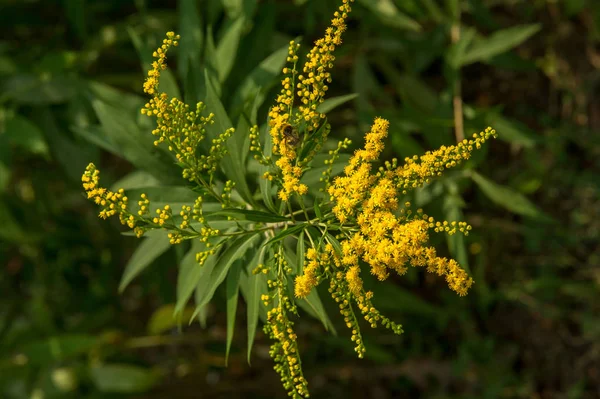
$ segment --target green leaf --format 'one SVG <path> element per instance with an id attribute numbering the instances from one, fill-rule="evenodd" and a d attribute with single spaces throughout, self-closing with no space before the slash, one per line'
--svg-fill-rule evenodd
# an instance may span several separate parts
<path id="1" fill-rule="evenodd" d="M 16 114 L 14 117 L 9 119 L 5 122 L 4 131 L 5 137 L 9 143 L 15 146 L 20 147 L 24 150 L 32 154 L 44 156 L 47 160 L 50 154 L 48 146 L 41 130 L 38 126 L 29 120 Z"/>
<path id="2" fill-rule="evenodd" d="M 534 132 L 521 122 L 502 117 L 501 115 L 495 112 L 487 113 L 484 120 L 486 124 L 493 127 L 497 131 L 502 133 L 499 135 L 499 139 L 513 144 L 519 145 L 525 148 L 532 148 L 537 144 L 538 139 Z"/>
<path id="3" fill-rule="evenodd" d="M 275 51 L 261 62 L 245 79 L 239 87 L 234 97 L 233 103 L 234 107 L 239 107 L 243 104 L 253 101 L 259 106 L 264 102 L 265 97 L 268 87 L 279 81 L 275 78 L 280 74 L 282 69 L 285 64 L 288 53 L 288 44 Z"/>
<path id="4" fill-rule="evenodd" d="M 119 285 L 119 291 L 123 292 L 127 285 L 157 258 L 164 253 L 170 248 L 170 244 L 165 232 L 160 232 L 163 234 L 158 234 L 145 238 L 143 238 L 141 244 L 136 249 L 125 267 L 125 269 Z"/>
<path id="5" fill-rule="evenodd" d="M 308 313 L 315 318 L 321 321 L 323 325 L 326 330 L 332 332 L 335 336 L 337 333 L 333 324 L 328 316 L 326 312 L 319 296 L 316 288 L 313 288 L 310 293 L 306 298 L 302 299 L 295 299 L 296 303 Z"/>
<path id="6" fill-rule="evenodd" d="M 197 307 L 207 304 L 212 298 L 216 289 L 224 280 L 233 262 L 243 257 L 247 250 L 249 250 L 254 244 L 259 235 L 258 233 L 245 234 L 235 239 L 221 255 L 213 268 L 210 269 L 210 275 L 206 276 L 199 281 L 197 289 L 201 292 L 200 302 L 197 303 Z"/>
<path id="7" fill-rule="evenodd" d="M 332 235 L 330 233 L 326 233 L 325 236 L 326 240 L 331 244 L 338 255 L 340 255 L 343 253 L 340 242 Z"/>
<path id="8" fill-rule="evenodd" d="M 136 366 L 125 364 L 106 364 L 90 368 L 91 379 L 98 389 L 103 392 L 126 393 L 139 393 L 148 391 L 151 388 L 159 381 L 159 375 L 151 370 Z"/>
<path id="9" fill-rule="evenodd" d="M 80 87 L 77 79 L 59 74 L 50 78 L 28 74 L 19 73 L 8 77 L 2 87 L 2 98 L 14 100 L 17 103 L 25 105 L 39 106 L 64 103 L 75 97 Z"/>
<path id="10" fill-rule="evenodd" d="M 264 244 L 266 246 L 279 241 L 290 235 L 294 234 L 298 232 L 302 231 L 311 225 L 307 223 L 301 223 L 296 225 L 295 225 L 286 229 L 282 230 L 278 233 L 272 238 Z"/>
<path id="11" fill-rule="evenodd" d="M 476 62 L 489 60 L 490 58 L 503 53 L 519 45 L 531 37 L 541 29 L 541 24 L 530 24 L 526 25 L 521 25 L 494 32 L 493 34 L 486 38 L 478 40 L 469 48 L 462 59 L 461 66 L 464 66 Z"/>
<path id="12" fill-rule="evenodd" d="M 184 310 L 191 295 L 203 279 L 207 279 L 216 262 L 217 254 L 208 257 L 201 267 L 196 260 L 196 254 L 206 250 L 206 245 L 198 240 L 194 240 L 189 251 L 182 260 L 179 266 L 179 270 L 177 282 L 177 299 L 174 311 L 176 315 Z M 197 316 L 195 311 L 190 320 Z"/>
<path id="13" fill-rule="evenodd" d="M 335 97 L 327 99 L 317 107 L 316 111 L 325 114 L 336 108 L 341 105 L 358 97 L 358 93 L 349 94 Z"/>
<path id="14" fill-rule="evenodd" d="M 322 211 L 319 204 L 320 200 L 317 198 L 315 198 L 314 203 L 314 208 L 315 214 L 318 219 L 322 219 L 323 215 L 322 216 Z"/>
<path id="15" fill-rule="evenodd" d="M 235 209 L 225 209 L 221 210 L 211 213 L 206 213 L 207 220 L 212 220 L 216 216 L 228 216 L 233 218 L 237 220 L 246 220 L 251 221 L 268 223 L 277 222 L 288 222 L 292 221 L 289 218 L 275 214 L 255 210 L 239 209 Z"/>
<path id="16" fill-rule="evenodd" d="M 154 311 L 148 322 L 147 329 L 149 335 L 157 335 L 180 326 L 182 320 L 189 320 L 189 319 L 193 313 L 194 309 L 190 307 L 186 307 L 184 311 L 178 314 L 175 314 L 175 304 L 166 304 Z"/>
<path id="17" fill-rule="evenodd" d="M 225 364 L 227 365 L 229 355 L 235 327 L 235 320 L 237 309 L 239 290 L 239 284 L 243 263 L 241 259 L 238 259 L 233 265 L 227 276 L 226 283 L 226 297 L 227 319 L 227 329 L 226 352 Z"/>
<path id="18" fill-rule="evenodd" d="M 240 39 L 242 35 L 246 20 L 245 18 L 239 17 L 230 25 L 220 41 L 216 49 L 215 59 L 219 81 L 224 82 L 231 71 L 235 62 Z"/>
<path id="19" fill-rule="evenodd" d="M 236 132 L 226 141 L 226 146 L 228 153 L 223 159 L 221 163 L 224 172 L 229 179 L 236 183 L 235 188 L 248 203 L 255 204 L 245 178 L 246 170 L 245 159 L 242 159 L 243 147 L 246 141 L 244 136 L 249 132 Z M 211 82 L 208 72 L 205 72 L 205 78 L 207 89 L 207 93 L 206 104 L 209 111 L 215 113 L 215 123 L 211 125 L 207 126 L 208 137 L 212 139 L 233 126 Z"/>
<path id="20" fill-rule="evenodd" d="M 485 178 L 476 172 L 474 171 L 470 171 L 469 175 L 487 197 L 497 204 L 514 213 L 542 221 L 551 221 L 552 219 L 546 215 L 540 210 L 522 194 L 508 187 L 499 185 Z"/>
<path id="21" fill-rule="evenodd" d="M 458 70 L 464 62 L 465 56 L 469 47 L 472 43 L 475 38 L 477 31 L 473 28 L 464 28 L 461 32 L 460 40 L 452 45 L 450 49 L 446 55 L 446 61 L 454 70 Z"/>
<path id="22" fill-rule="evenodd" d="M 398 10 L 398 9 L 392 0 L 358 0 L 362 5 L 374 13 L 379 18 L 381 22 L 389 26 L 401 29 L 406 29 L 418 32 L 421 31 L 421 27 L 418 22 L 417 22 Z"/>
<path id="23" fill-rule="evenodd" d="M 173 181 L 181 181 L 180 173 L 174 165 L 173 158 L 162 151 L 157 151 L 153 143 L 153 136 L 141 132 L 140 128 L 136 125 L 133 115 L 129 114 L 121 109 L 112 106 L 97 100 L 93 100 L 92 105 L 100 121 L 105 134 L 120 148 L 123 155 L 128 161 L 150 173 L 161 180 L 166 182 Z"/>
<path id="24" fill-rule="evenodd" d="M 136 116 L 139 115 L 139 110 L 145 103 L 144 98 L 115 88 L 103 83 L 94 81 L 87 81 L 86 86 L 87 96 L 90 101 L 96 99 L 112 106 L 134 112 Z"/>
<path id="25" fill-rule="evenodd" d="M 422 299 L 408 290 L 390 282 L 387 281 L 382 283 L 377 282 L 377 292 L 373 299 L 374 305 L 382 310 L 388 310 L 396 312 L 404 312 L 409 314 L 418 315 L 422 314 L 424 317 L 437 318 L 443 313 L 441 309 Z M 369 275 L 364 275 L 365 283 L 375 279 Z"/>
<path id="26" fill-rule="evenodd" d="M 85 127 L 77 126 L 72 126 L 70 130 L 84 139 L 93 144 L 113 154 L 122 158 L 124 157 L 121 150 L 105 133 L 101 126 L 97 125 L 90 125 Z"/>
<path id="27" fill-rule="evenodd" d="M 30 364 L 35 365 L 48 365 L 56 362 L 65 360 L 88 352 L 95 347 L 100 344 L 100 340 L 96 336 L 77 334 L 56 336 L 47 339 L 31 342 L 20 348 L 17 353 L 24 355 Z"/>
<path id="28" fill-rule="evenodd" d="M 196 0 L 178 0 L 179 22 L 179 32 L 181 36 L 179 41 L 178 52 L 179 56 L 178 63 L 178 68 L 179 76 L 183 79 L 187 79 L 190 67 L 197 69 L 203 45 L 203 26 L 199 14 Z"/>
<path id="29" fill-rule="evenodd" d="M 82 172 L 92 159 L 96 158 L 97 150 L 80 142 L 71 139 L 58 124 L 55 113 L 47 106 L 42 108 L 36 108 L 35 116 L 37 125 L 42 127 L 53 159 L 58 161 L 67 176 L 74 181 L 80 181 Z"/>
<path id="30" fill-rule="evenodd" d="M 263 264 L 266 251 L 266 246 L 263 245 L 248 264 L 242 277 L 242 281 L 247 280 L 246 292 L 243 291 L 247 306 L 247 337 L 248 341 L 247 354 L 247 360 L 250 365 L 251 352 L 258 324 L 258 319 L 262 304 L 260 296 L 267 292 L 267 285 L 265 279 L 265 275 L 261 273 L 255 275 L 251 272 L 260 264 Z M 244 284 L 242 284 L 242 290 L 244 290 Z"/>
<path id="31" fill-rule="evenodd" d="M 259 181 L 259 185 L 263 201 L 267 208 L 273 212 L 277 212 L 274 202 L 273 203 L 272 182 L 268 179 L 262 177 L 268 170 L 269 172 L 269 167 L 264 165 L 260 165 L 259 171 L 260 171 Z M 269 132 L 267 123 L 263 129 L 260 129 L 260 134 L 264 137 L 263 150 L 266 157 L 272 156 L 272 138 Z"/>

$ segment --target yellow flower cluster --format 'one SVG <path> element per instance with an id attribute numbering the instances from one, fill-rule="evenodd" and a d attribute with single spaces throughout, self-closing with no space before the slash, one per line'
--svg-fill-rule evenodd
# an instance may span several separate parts
<path id="1" fill-rule="evenodd" d="M 272 302 L 274 306 L 267 312 L 267 323 L 264 327 L 265 333 L 275 342 L 271 345 L 270 356 L 275 362 L 274 370 L 280 375 L 284 387 L 288 392 L 289 396 L 296 399 L 309 397 L 307 381 L 304 376 L 301 366 L 301 362 L 298 350 L 297 337 L 293 329 L 294 324 L 288 317 L 288 312 L 298 315 L 296 306 L 289 296 L 286 282 L 284 276 L 292 272 L 282 253 L 278 252 L 273 255 L 274 264 L 279 271 L 277 280 L 268 280 L 267 285 L 272 291 L 272 295 L 263 295 L 261 298 L 267 305 Z"/>
<path id="2" fill-rule="evenodd" d="M 288 201 L 291 194 L 296 193 L 302 195 L 306 193 L 308 188 L 305 184 L 300 183 L 300 178 L 302 175 L 302 168 L 298 166 L 296 160 L 297 156 L 296 147 L 296 143 L 290 142 L 290 138 L 288 132 L 295 129 L 292 125 L 293 102 L 294 98 L 293 88 L 296 71 L 296 65 L 298 58 L 296 52 L 300 46 L 291 40 L 289 47 L 287 61 L 294 64 L 293 68 L 283 68 L 284 75 L 286 75 L 282 81 L 282 89 L 276 101 L 276 105 L 272 107 L 269 113 L 270 120 L 269 121 L 270 133 L 273 145 L 273 153 L 280 156 L 276 163 L 277 167 L 281 170 L 282 180 L 282 188 L 279 192 L 279 196 L 283 201 Z"/>
<path id="3" fill-rule="evenodd" d="M 295 277 L 295 296 L 299 298 L 305 298 L 314 287 L 318 285 L 324 272 L 326 271 L 331 262 L 331 255 L 333 251 L 332 247 L 329 245 L 325 250 L 320 253 L 314 248 L 307 249 L 305 256 L 306 257 L 305 266 L 302 274 Z"/>
<path id="4" fill-rule="evenodd" d="M 452 234 L 458 231 L 468 234 L 470 227 L 463 223 L 434 222 L 432 218 L 420 213 L 418 217 L 411 217 L 410 203 L 404 204 L 404 209 L 399 209 L 398 198 L 399 192 L 422 186 L 430 177 L 439 175 L 446 168 L 453 167 L 470 156 L 473 146 L 477 148 L 490 137 L 496 134 L 491 128 L 455 146 L 444 147 L 421 156 L 406 160 L 406 164 L 401 167 L 382 169 L 376 174 L 371 174 L 371 162 L 377 160 L 383 148 L 383 139 L 387 136 L 389 122 L 377 117 L 371 129 L 367 134 L 365 147 L 355 152 L 344 172 L 345 176 L 337 177 L 329 188 L 329 193 L 334 204 L 333 211 L 340 223 L 356 222 L 359 230 L 342 242 L 342 264 L 349 268 L 346 275 L 350 290 L 358 293 L 361 286 L 358 265 L 361 260 L 369 265 L 372 273 L 380 280 L 386 279 L 391 269 L 401 275 L 405 273 L 408 265 L 426 267 L 428 271 L 445 277 L 449 287 L 462 296 L 466 294 L 473 281 L 455 261 L 437 256 L 435 248 L 425 246 L 429 238 L 428 232 L 430 228 Z"/>
<path id="5" fill-rule="evenodd" d="M 478 149 L 491 137 L 496 137 L 496 131 L 490 127 L 477 134 L 473 134 L 473 139 L 466 139 L 454 146 L 442 146 L 437 150 L 428 152 L 420 157 L 406 158 L 404 166 L 396 170 L 394 178 L 399 188 L 405 193 L 409 190 L 420 187 L 429 182 L 431 177 L 441 176 L 442 172 L 446 169 L 454 167 L 463 161 L 469 159 L 473 150 Z"/>
<path id="6" fill-rule="evenodd" d="M 92 200 L 103 208 L 99 215 L 99 218 L 106 219 L 119 213 L 120 219 L 122 224 L 129 224 L 129 218 L 126 212 L 128 204 L 128 199 L 124 194 L 124 190 L 120 188 L 117 192 L 113 192 L 105 188 L 99 186 L 100 171 L 96 169 L 94 164 L 90 162 L 82 176 L 83 187 L 87 194 L 87 198 Z M 133 224 L 129 227 L 133 228 Z"/>
<path id="7" fill-rule="evenodd" d="M 326 29 L 325 36 L 317 40 L 314 46 L 310 51 L 306 62 L 303 68 L 303 74 L 298 76 L 297 93 L 302 104 L 299 107 L 300 116 L 306 125 L 306 130 L 310 132 L 318 128 L 325 115 L 317 112 L 317 106 L 324 101 L 324 97 L 328 88 L 327 84 L 331 83 L 331 75 L 329 71 L 333 66 L 335 58 L 333 54 L 335 48 L 342 43 L 341 37 L 346 28 L 346 20 L 351 10 L 350 4 L 354 0 L 343 0 L 342 4 L 334 14 L 334 18 L 331 21 L 331 26 Z"/>
<path id="8" fill-rule="evenodd" d="M 337 46 L 341 44 L 341 37 L 346 28 L 345 22 L 351 9 L 350 4 L 354 0 L 343 0 L 343 3 L 335 13 L 330 26 L 326 29 L 325 36 L 317 40 L 308 55 L 308 59 L 303 67 L 303 74 L 297 75 L 296 65 L 298 60 L 297 52 L 299 45 L 292 40 L 289 45 L 287 61 L 292 64 L 291 68 L 287 67 L 283 69 L 284 78 L 281 91 L 269 113 L 270 134 L 273 142 L 273 153 L 280 156 L 276 163 L 277 167 L 281 170 L 282 182 L 282 188 L 278 194 L 281 200 L 288 201 L 293 192 L 303 196 L 307 191 L 307 186 L 299 181 L 303 172 L 302 166 L 307 164 L 321 147 L 330 130 L 328 126 L 323 126 L 320 130 L 325 115 L 318 112 L 317 108 L 323 101 L 331 79 L 331 75 L 329 71 L 333 66 L 334 57 L 333 52 Z M 298 159 L 298 144 L 302 148 L 304 142 L 310 142 L 311 148 L 302 158 Z M 293 108 L 295 93 L 299 98 L 301 103 L 296 114 Z M 296 129 L 302 130 L 300 136 Z M 313 134 L 317 129 L 320 134 Z"/>
<path id="9" fill-rule="evenodd" d="M 145 93 L 154 96 L 158 93 L 159 79 L 161 71 L 166 69 L 166 53 L 171 46 L 177 46 L 180 36 L 173 33 L 175 32 L 168 32 L 160 48 L 159 48 L 153 53 L 153 57 L 158 59 L 152 63 L 152 69 L 148 71 L 148 77 L 147 77 L 143 87 Z"/>

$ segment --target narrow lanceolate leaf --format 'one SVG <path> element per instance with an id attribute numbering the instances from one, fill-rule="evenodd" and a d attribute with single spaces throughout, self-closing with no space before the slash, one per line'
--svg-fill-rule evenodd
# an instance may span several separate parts
<path id="1" fill-rule="evenodd" d="M 250 363 L 251 352 L 258 324 L 259 315 L 262 304 L 260 298 L 261 294 L 265 293 L 267 289 L 267 285 L 265 279 L 265 275 L 261 273 L 255 275 L 252 272 L 258 265 L 263 263 L 266 251 L 266 246 L 262 246 L 248 264 L 245 271 L 244 275 L 247 279 L 246 291 L 244 294 L 247 306 L 247 337 L 248 341 L 247 356 L 248 363 Z"/>
<path id="2" fill-rule="evenodd" d="M 254 200 L 251 194 L 245 178 L 246 172 L 246 166 L 245 161 L 242 157 L 244 152 L 243 147 L 246 142 L 246 137 L 250 132 L 236 132 L 226 141 L 226 146 L 228 153 L 223 159 L 221 163 L 225 175 L 236 184 L 235 188 L 248 203 L 254 204 Z M 213 139 L 233 126 L 215 90 L 207 72 L 205 72 L 205 77 L 207 93 L 206 101 L 207 109 L 211 112 L 215 114 L 215 123 L 211 125 L 207 126 L 208 138 Z"/>
<path id="3" fill-rule="evenodd" d="M 196 0 L 178 0 L 179 18 L 179 31 L 180 35 L 178 55 L 179 55 L 178 64 L 179 76 L 183 79 L 187 78 L 189 66 L 198 67 L 198 63 L 203 45 L 203 27 L 199 14 Z"/>
<path id="4" fill-rule="evenodd" d="M 261 62 L 245 79 L 239 87 L 234 98 L 233 103 L 234 107 L 238 107 L 254 99 L 258 106 L 262 105 L 268 87 L 274 84 L 282 69 L 285 64 L 288 53 L 288 44 L 277 50 Z"/>
<path id="5" fill-rule="evenodd" d="M 340 255 L 343 253 L 340 242 L 332 235 L 328 233 L 326 233 L 325 236 L 326 241 L 331 244 L 338 255 Z"/>
<path id="6" fill-rule="evenodd" d="M 523 195 L 509 187 L 499 185 L 491 181 L 474 171 L 470 171 L 470 176 L 488 198 L 498 205 L 514 213 L 540 220 L 548 221 L 553 220 L 545 214 Z"/>
<path id="7" fill-rule="evenodd" d="M 126 266 L 119 287 L 119 291 L 123 292 L 127 285 L 146 268 L 157 258 L 170 248 L 169 240 L 164 232 L 160 232 L 163 234 L 156 234 L 144 239 L 136 249 Z"/>
<path id="8" fill-rule="evenodd" d="M 399 10 L 394 3 L 393 0 L 359 0 L 359 3 L 373 12 L 380 20 L 383 23 L 390 26 L 402 29 L 406 29 L 414 31 L 421 31 L 421 26 L 416 21 L 399 11 Z"/>
<path id="9" fill-rule="evenodd" d="M 524 25 L 516 26 L 495 32 L 487 38 L 476 41 L 471 48 L 467 50 L 465 55 L 462 58 L 462 66 L 476 62 L 488 60 L 495 56 L 503 53 L 519 45 L 538 32 L 541 28 L 541 24 Z"/>
<path id="10" fill-rule="evenodd" d="M 264 173 L 269 172 L 269 167 L 261 164 L 259 171 L 260 171 L 259 182 L 260 189 L 263 201 L 267 208 L 273 212 L 276 212 L 276 208 L 272 196 L 272 184 L 270 180 L 263 177 Z M 264 153 L 266 157 L 270 157 L 272 154 L 272 138 L 269 132 L 268 122 L 263 129 L 262 127 L 260 131 L 261 136 L 265 138 L 263 143 Z"/>
<path id="11" fill-rule="evenodd" d="M 207 219 L 211 220 L 216 217 L 220 217 L 227 216 L 231 217 L 237 220 L 246 220 L 251 221 L 268 223 L 283 222 L 290 221 L 290 219 L 284 216 L 279 215 L 255 210 L 237 209 L 222 209 L 224 210 L 217 211 L 213 213 L 207 213 Z"/>
<path id="12" fill-rule="evenodd" d="M 334 97 L 327 99 L 322 103 L 318 106 L 316 111 L 322 113 L 326 114 L 330 111 L 345 103 L 354 99 L 358 97 L 358 93 L 353 93 L 351 94 Z"/>
<path id="13" fill-rule="evenodd" d="M 294 226 L 281 231 L 268 241 L 265 245 L 266 246 L 273 243 L 281 240 L 290 235 L 294 234 L 303 230 L 307 228 L 310 225 L 307 223 L 301 223 Z"/>
<path id="14" fill-rule="evenodd" d="M 235 61 L 240 39 L 242 34 L 245 23 L 245 18 L 239 16 L 228 28 L 226 33 L 223 36 L 216 49 L 216 60 L 215 58 L 219 81 L 223 83 L 228 76 L 233 66 Z"/>
<path id="15" fill-rule="evenodd" d="M 197 307 L 207 304 L 212 298 L 216 289 L 224 280 L 233 262 L 243 257 L 247 250 L 256 243 L 258 237 L 258 233 L 251 233 L 243 235 L 232 242 L 227 249 L 223 251 L 213 268 L 211 268 L 209 275 L 201 279 L 198 284 L 201 294 Z"/>
<path id="16" fill-rule="evenodd" d="M 165 182 L 181 181 L 180 175 L 181 173 L 173 163 L 173 159 L 168 155 L 161 151 L 157 151 L 153 144 L 153 138 L 140 130 L 133 116 L 119 108 L 97 100 L 93 100 L 92 105 L 104 132 L 108 137 L 120 150 L 123 156 L 134 165 L 150 173 L 162 181 Z"/>
<path id="17" fill-rule="evenodd" d="M 335 336 L 337 333 L 334 326 L 326 312 L 318 294 L 317 289 L 313 288 L 310 293 L 306 298 L 302 299 L 296 299 L 296 303 L 308 313 L 313 317 L 321 321 L 323 325 L 326 330 L 332 332 Z"/>
<path id="18" fill-rule="evenodd" d="M 187 303 L 199 283 L 203 279 L 207 279 L 216 262 L 217 254 L 208 257 L 204 264 L 201 267 L 196 260 L 196 253 L 206 250 L 205 244 L 198 241 L 194 241 L 190 249 L 181 261 L 179 269 L 177 285 L 177 299 L 175 307 L 175 315 L 184 310 Z"/>
<path id="19" fill-rule="evenodd" d="M 227 276 L 226 283 L 226 297 L 227 319 L 227 330 L 226 353 L 226 366 L 227 364 L 235 327 L 235 321 L 239 292 L 239 284 L 241 272 L 244 264 L 242 259 L 238 259 L 232 266 Z"/>
<path id="20" fill-rule="evenodd" d="M 317 198 L 315 198 L 314 203 L 314 209 L 316 217 L 320 220 L 321 218 L 322 220 L 322 212 L 320 206 L 320 200 Z"/>

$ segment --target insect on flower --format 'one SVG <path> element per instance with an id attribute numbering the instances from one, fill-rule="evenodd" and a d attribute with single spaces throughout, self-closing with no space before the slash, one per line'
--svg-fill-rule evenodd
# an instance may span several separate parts
<path id="1" fill-rule="evenodd" d="M 292 147 L 297 147 L 301 140 L 301 138 L 297 129 L 291 125 L 289 124 L 285 124 L 287 125 L 284 125 L 282 130 L 284 138 L 285 138 L 286 144 Z"/>

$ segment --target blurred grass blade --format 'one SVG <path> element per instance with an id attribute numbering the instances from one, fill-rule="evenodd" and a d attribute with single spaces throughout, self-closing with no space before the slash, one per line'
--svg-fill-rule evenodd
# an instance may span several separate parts
<path id="1" fill-rule="evenodd" d="M 543 221 L 551 221 L 552 219 L 539 210 L 536 206 L 523 195 L 508 187 L 499 185 L 485 178 L 481 175 L 474 171 L 469 171 L 469 174 L 473 180 L 480 188 L 484 194 L 496 204 L 514 213 L 524 216 Z"/>
<path id="2" fill-rule="evenodd" d="M 244 295 L 247 306 L 247 338 L 248 342 L 247 353 L 247 360 L 249 364 L 253 345 L 258 324 L 259 313 L 262 308 L 262 303 L 260 296 L 267 291 L 267 286 L 264 273 L 254 274 L 252 272 L 259 264 L 263 264 L 266 251 L 266 248 L 263 244 L 248 264 L 245 271 L 244 276 L 247 281 L 247 290 Z"/>
<path id="3" fill-rule="evenodd" d="M 358 97 L 358 93 L 353 93 L 351 94 L 334 97 L 327 99 L 322 103 L 318 106 L 316 111 L 322 113 L 327 113 L 341 105 Z"/>
<path id="4" fill-rule="evenodd" d="M 419 23 L 398 10 L 398 9 L 392 0 L 358 0 L 358 2 L 375 14 L 383 24 L 396 28 L 405 29 L 418 32 L 421 31 L 421 27 Z"/>
<path id="5" fill-rule="evenodd" d="M 203 41 L 203 27 L 197 6 L 197 0 L 178 0 L 179 24 L 179 33 L 181 37 L 178 48 L 178 72 L 181 79 L 187 79 L 191 69 L 199 69 L 199 61 L 202 53 Z"/>
<path id="6" fill-rule="evenodd" d="M 519 45 L 531 37 L 541 29 L 541 24 L 529 24 L 516 26 L 495 32 L 488 37 L 483 39 L 477 40 L 470 49 L 468 49 L 462 60 L 461 66 L 467 65 L 476 62 L 489 60 L 490 58 L 503 53 Z"/>
<path id="7" fill-rule="evenodd" d="M 170 303 L 162 306 L 153 312 L 147 324 L 147 331 L 149 335 L 158 335 L 178 327 L 182 324 L 182 320 L 189 320 L 193 312 L 193 308 L 187 306 L 184 311 L 178 314 L 175 314 L 175 304 Z"/>
<path id="8" fill-rule="evenodd" d="M 274 84 L 279 82 L 276 78 L 280 75 L 288 54 L 288 45 L 285 45 L 271 54 L 258 65 L 244 80 L 240 85 L 234 97 L 233 104 L 233 108 L 239 108 L 251 101 L 256 101 L 259 107 L 264 101 L 267 89 Z"/>
<path id="9" fill-rule="evenodd" d="M 160 232 L 163 234 L 156 234 L 142 239 L 141 243 L 136 249 L 125 267 L 125 269 L 119 285 L 119 291 L 123 292 L 127 285 L 144 270 L 157 258 L 164 253 L 170 248 L 170 244 L 165 232 Z"/>
<path id="10" fill-rule="evenodd" d="M 125 364 L 105 364 L 103 365 L 95 366 L 90 369 L 90 375 L 93 382 L 98 389 L 103 392 L 124 393 L 139 393 L 146 392 L 159 382 L 160 378 L 158 373 L 142 367 Z"/>
<path id="11" fill-rule="evenodd" d="M 18 349 L 18 353 L 24 355 L 27 359 L 28 363 L 32 365 L 45 366 L 54 364 L 58 361 L 64 361 L 70 358 L 87 353 L 102 342 L 97 336 L 78 334 L 67 335 L 55 336 L 46 339 L 30 341 L 26 344 Z"/>
<path id="12" fill-rule="evenodd" d="M 8 139 L 8 144 L 21 148 L 31 154 L 40 155 L 48 160 L 50 155 L 49 149 L 41 129 L 35 124 L 28 119 L 16 114 L 14 117 L 4 121 L 4 130 L 0 132 L 0 134 L 4 134 L 4 139 Z"/>
<path id="13" fill-rule="evenodd" d="M 225 365 L 227 365 L 232 341 L 235 328 L 235 320 L 237 309 L 239 290 L 239 285 L 240 277 L 243 265 L 243 261 L 239 259 L 234 263 L 229 272 L 226 279 L 226 298 L 227 320 L 226 354 Z"/>
<path id="14" fill-rule="evenodd" d="M 539 141 L 535 133 L 525 125 L 519 121 L 506 118 L 495 112 L 490 112 L 485 115 L 485 121 L 486 125 L 493 126 L 497 131 L 502 132 L 498 138 L 504 141 L 527 148 L 533 148 Z"/>
<path id="15" fill-rule="evenodd" d="M 220 82 L 224 82 L 231 71 L 235 62 L 240 40 L 246 20 L 245 18 L 239 17 L 230 25 L 220 41 L 216 49 L 215 59 L 218 76 Z"/>

